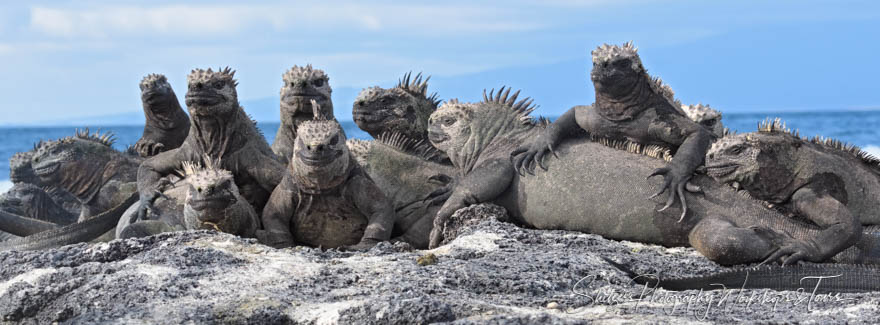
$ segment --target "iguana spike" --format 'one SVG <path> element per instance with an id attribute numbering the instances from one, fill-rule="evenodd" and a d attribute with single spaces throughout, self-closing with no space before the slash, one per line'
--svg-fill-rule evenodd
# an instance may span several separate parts
<path id="1" fill-rule="evenodd" d="M 320 106 L 315 99 L 311 99 L 310 101 L 312 106 L 313 114 L 313 120 L 326 120 L 325 116 L 321 114 L 321 111 Z"/>

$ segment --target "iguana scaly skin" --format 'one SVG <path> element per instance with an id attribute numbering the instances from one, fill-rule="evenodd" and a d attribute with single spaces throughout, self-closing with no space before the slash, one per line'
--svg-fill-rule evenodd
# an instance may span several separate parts
<path id="1" fill-rule="evenodd" d="M 208 229 L 229 233 L 243 237 L 254 237 L 259 225 L 259 216 L 254 209 L 240 194 L 231 172 L 219 168 L 221 163 L 205 157 L 205 167 L 196 162 L 183 162 L 179 172 L 184 178 L 168 185 L 162 196 L 154 202 L 154 207 L 159 216 L 158 220 L 149 220 L 130 223 L 137 215 L 136 205 L 128 209 L 121 219 L 116 229 L 116 238 L 142 237 L 168 231 Z"/>
<path id="2" fill-rule="evenodd" d="M 332 90 L 329 83 L 329 78 L 321 69 L 315 69 L 308 65 L 301 67 L 295 65 L 282 75 L 283 85 L 280 92 L 281 100 L 280 109 L 281 124 L 271 148 L 285 164 L 289 163 L 297 135 L 299 123 L 312 119 L 314 108 L 310 101 L 314 100 L 321 107 L 319 113 L 324 117 L 329 119 L 334 117 L 331 95 Z"/>
<path id="3" fill-rule="evenodd" d="M 548 160 L 548 171 L 524 178 L 518 174 L 511 160 L 511 152 L 525 141 L 544 131 L 527 114 L 535 108 L 526 100 L 519 101 L 506 90 L 494 95 L 491 91 L 480 104 L 467 104 L 451 101 L 441 106 L 430 118 L 429 136 L 435 147 L 446 152 L 458 171 L 449 197 L 437 214 L 431 236 L 432 247 L 440 243 L 443 224 L 457 210 L 475 203 L 493 202 L 506 208 L 515 222 L 539 229 L 561 229 L 588 232 L 609 238 L 672 246 L 691 245 L 712 260 L 722 264 L 736 264 L 761 261 L 780 246 L 814 237 L 820 230 L 816 227 L 793 220 L 763 206 L 761 202 L 741 195 L 728 186 L 700 174 L 692 182 L 703 190 L 703 194 L 688 198 L 690 209 L 681 223 L 670 216 L 681 212 L 657 211 L 664 204 L 660 199 L 644 200 L 657 181 L 645 181 L 644 175 L 665 163 L 665 159 L 657 159 L 648 156 L 669 158 L 669 151 L 653 146 L 646 146 L 606 139 L 605 143 L 625 150 L 614 149 L 586 139 L 573 139 L 556 146 L 559 159 Z M 835 257 L 844 260 L 872 259 L 870 249 L 877 239 L 873 236 L 865 236 L 858 246 L 847 251 L 853 255 Z"/>
<path id="4" fill-rule="evenodd" d="M 758 132 L 726 136 L 716 142 L 707 155 L 706 168 L 709 175 L 724 183 L 733 183 L 747 191 L 753 197 L 767 202 L 786 213 L 806 218 L 824 229 L 816 238 L 802 242 L 801 254 L 807 254 L 801 258 L 813 261 L 822 261 L 857 241 L 862 231 L 862 225 L 875 225 L 880 223 L 880 161 L 855 147 L 846 145 L 834 140 L 821 138 L 805 139 L 787 129 L 779 119 L 760 124 Z M 778 254 L 792 254 L 791 247 L 783 247 Z"/>
<path id="5" fill-rule="evenodd" d="M 141 98 L 146 121 L 142 137 L 134 144 L 134 150 L 142 157 L 150 157 L 162 152 L 179 147 L 183 142 L 189 132 L 190 124 L 189 118 L 181 107 L 177 97 L 164 75 L 158 74 L 149 74 L 143 78 L 139 85 L 141 93 Z"/>
<path id="6" fill-rule="evenodd" d="M 58 224 L 67 224 L 75 221 L 81 210 L 81 206 L 75 197 L 55 184 L 45 184 L 33 172 L 31 163 L 33 155 L 44 142 L 40 142 L 34 146 L 33 151 L 15 153 L 10 160 L 10 178 L 14 185 L 5 193 L 0 196 L 0 210 L 14 215 L 46 221 Z"/>
<path id="7" fill-rule="evenodd" d="M 184 161 L 201 161 L 206 156 L 222 162 L 220 168 L 230 171 L 241 194 L 259 213 L 266 203 L 271 192 L 283 177 L 284 167 L 272 152 L 264 137 L 258 131 L 255 124 L 239 105 L 233 71 L 226 67 L 217 71 L 196 69 L 189 74 L 186 101 L 191 121 L 190 132 L 183 144 L 178 148 L 161 153 L 143 162 L 137 171 L 137 188 L 140 195 L 139 219 L 145 220 L 154 200 L 160 192 L 160 179 L 174 173 Z"/>
<path id="8" fill-rule="evenodd" d="M 428 95 L 427 91 L 429 76 L 423 79 L 420 73 L 413 77 L 407 72 L 395 87 L 388 89 L 377 87 L 365 88 L 359 94 L 353 105 L 352 115 L 355 123 L 374 138 L 378 138 L 382 134 L 398 133 L 410 139 L 418 141 L 422 140 L 427 141 L 427 122 L 429 117 L 436 109 L 440 102 L 435 93 Z"/>
<path id="9" fill-rule="evenodd" d="M 80 220 L 88 216 L 92 216 L 116 206 L 125 200 L 132 193 L 137 190 L 134 182 L 138 165 L 141 160 L 111 148 L 114 141 L 112 134 L 90 134 L 87 129 L 78 132 L 73 136 L 47 142 L 38 149 L 32 158 L 32 168 L 43 184 L 50 184 L 61 188 L 76 197 L 81 206 Z"/>
<path id="10" fill-rule="evenodd" d="M 290 163 L 285 176 L 273 193 L 263 213 L 262 218 L 265 231 L 259 232 L 258 236 L 265 244 L 275 247 L 287 247 L 296 244 L 327 248 L 351 247 L 358 250 L 371 247 L 380 241 L 389 240 L 395 219 L 394 211 L 389 200 L 351 156 L 346 143 L 346 137 L 340 125 L 334 120 L 328 120 L 316 112 L 314 119 L 301 123 Z M 320 107 L 318 103 L 313 103 L 313 107 Z"/>
<path id="11" fill-rule="evenodd" d="M 644 176 L 664 175 L 659 191 L 650 196 L 655 197 L 669 190 L 667 203 L 662 209 L 672 206 L 677 196 L 682 202 L 682 219 L 687 208 L 684 192 L 688 188 L 687 184 L 697 167 L 701 165 L 714 137 L 709 131 L 687 117 L 674 97 L 672 90 L 659 79 L 652 78 L 643 66 L 635 48 L 631 42 L 620 46 L 602 45 L 592 52 L 593 66 L 591 76 L 595 89 L 596 98 L 593 106 L 575 106 L 561 116 L 532 141 L 524 144 L 514 152 L 518 154 L 515 164 L 516 168 L 533 173 L 535 165 L 542 166 L 543 158 L 563 139 L 571 136 L 580 130 L 585 130 L 593 136 L 618 140 L 625 140 L 646 145 L 656 145 L 672 148 L 674 156 L 667 166 L 656 169 Z"/>
<path id="12" fill-rule="evenodd" d="M 431 194 L 444 188 L 451 180 L 438 178 L 437 175 L 455 175 L 454 167 L 445 162 L 445 155 L 426 142 L 409 138 L 400 133 L 387 133 L 379 135 L 375 141 L 349 139 L 347 143 L 351 153 L 361 167 L 365 171 L 391 202 L 397 216 L 392 235 L 393 240 L 403 240 L 417 249 L 428 249 L 428 240 L 433 224 L 433 219 L 443 202 L 441 198 L 433 198 Z"/>
<path id="13" fill-rule="evenodd" d="M 721 138 L 725 133 L 725 129 L 722 122 L 722 113 L 712 108 L 708 105 L 704 105 L 701 103 L 694 105 L 680 105 L 682 109 L 690 119 L 706 128 L 717 138 Z"/>

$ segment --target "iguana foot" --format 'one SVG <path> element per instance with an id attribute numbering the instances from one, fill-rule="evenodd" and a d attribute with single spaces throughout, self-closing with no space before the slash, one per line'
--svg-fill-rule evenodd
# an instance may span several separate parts
<path id="1" fill-rule="evenodd" d="M 663 167 L 655 170 L 647 177 L 648 179 L 654 176 L 663 175 L 664 180 L 659 191 L 648 198 L 651 199 L 656 197 L 669 190 L 669 195 L 666 203 L 658 212 L 663 211 L 672 206 L 677 198 L 681 200 L 682 212 L 678 223 L 684 220 L 688 210 L 686 199 L 685 192 L 697 193 L 702 192 L 701 188 L 689 182 L 692 177 L 692 173 L 677 171 L 677 169 L 668 167 Z"/>
<path id="2" fill-rule="evenodd" d="M 523 177 L 527 171 L 530 175 L 534 175 L 535 167 L 537 165 L 546 171 L 547 167 L 544 163 L 544 159 L 547 153 L 551 153 L 557 158 L 559 158 L 553 148 L 553 141 L 546 135 L 541 135 L 532 143 L 520 146 L 510 154 L 511 161 L 514 165 L 516 171 Z"/>
<path id="3" fill-rule="evenodd" d="M 150 157 L 158 154 L 164 151 L 165 146 L 161 143 L 154 142 L 153 140 L 145 139 L 140 139 L 135 145 L 135 151 L 142 157 Z"/>
<path id="4" fill-rule="evenodd" d="M 341 247 L 340 250 L 351 251 L 358 251 L 363 252 L 367 251 L 377 245 L 379 242 L 378 240 L 370 239 L 362 239 L 358 244 L 354 245 L 350 245 Z"/>

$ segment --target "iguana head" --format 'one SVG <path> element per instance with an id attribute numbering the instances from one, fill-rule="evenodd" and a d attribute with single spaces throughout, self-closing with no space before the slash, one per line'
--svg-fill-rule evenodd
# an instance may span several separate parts
<path id="1" fill-rule="evenodd" d="M 235 72 L 228 67 L 214 71 L 210 68 L 206 70 L 200 69 L 195 69 L 187 76 L 188 88 L 185 101 L 191 117 L 196 120 L 207 117 L 211 118 L 228 119 L 238 112 L 239 107 L 236 89 L 237 83 L 234 77 Z"/>
<path id="2" fill-rule="evenodd" d="M 621 46 L 604 44 L 591 52 L 593 67 L 591 71 L 591 78 L 597 91 L 617 97 L 622 97 L 629 94 L 634 87 L 641 81 L 646 71 L 637 53 L 637 49 L 633 46 L 632 42 L 628 42 Z"/>
<path id="3" fill-rule="evenodd" d="M 87 129 L 83 131 L 77 131 L 74 136 L 46 142 L 38 148 L 31 158 L 31 166 L 34 172 L 44 183 L 58 183 L 65 174 L 82 174 L 88 172 L 80 169 L 85 164 L 95 165 L 96 167 L 101 167 L 115 155 L 120 154 L 111 147 L 115 140 L 112 134 L 91 134 Z"/>
<path id="4" fill-rule="evenodd" d="M 703 126 L 714 134 L 717 138 L 721 138 L 724 133 L 724 127 L 722 123 L 722 114 L 708 105 L 704 105 L 702 103 L 694 105 L 681 105 L 681 107 L 690 119 Z"/>
<path id="5" fill-rule="evenodd" d="M 674 109 L 679 110 L 681 103 L 675 99 L 673 90 L 659 78 L 651 77 L 643 65 L 637 52 L 638 48 L 630 41 L 620 46 L 616 45 L 603 44 L 591 52 L 593 66 L 590 74 L 597 96 L 602 95 L 615 102 L 624 102 L 636 100 L 639 87 L 646 86 L 653 92 L 661 96 L 672 105 Z"/>
<path id="6" fill-rule="evenodd" d="M 35 184 L 40 181 L 34 172 L 32 166 L 32 159 L 38 147 L 36 145 L 34 151 L 22 152 L 17 153 L 12 156 L 9 161 L 10 167 L 10 171 L 9 175 L 10 179 L 13 183 L 28 183 Z"/>
<path id="7" fill-rule="evenodd" d="M 240 195 L 232 173 L 219 167 L 219 162 L 215 162 L 210 157 L 205 157 L 205 166 L 195 162 L 184 162 L 181 173 L 185 178 L 187 190 L 185 206 L 195 212 L 195 218 L 186 218 L 187 229 L 214 229 L 214 225 L 222 225 L 227 217 L 223 211 L 237 202 Z M 232 230 L 219 229 L 228 232 Z"/>
<path id="8" fill-rule="evenodd" d="M 707 174 L 721 182 L 740 185 L 751 191 L 759 187 L 765 193 L 776 193 L 793 178 L 797 151 L 802 143 L 798 138 L 788 134 L 756 132 L 734 135 L 729 135 L 720 139 L 714 143 L 707 154 L 705 164 Z"/>
<path id="9" fill-rule="evenodd" d="M 330 118 L 334 117 L 331 96 L 332 90 L 329 83 L 329 78 L 322 69 L 314 69 L 310 64 L 302 67 L 295 65 L 282 75 L 283 85 L 280 92 L 281 100 L 281 114 L 282 122 L 307 120 L 313 118 L 315 109 L 311 103 L 313 100 L 318 103 L 321 108 L 316 110 L 325 118 Z"/>
<path id="10" fill-rule="evenodd" d="M 323 115 L 315 113 L 312 120 L 301 122 L 295 143 L 293 156 L 290 160 L 289 169 L 300 188 L 306 191 L 318 192 L 334 188 L 344 182 L 353 165 L 351 156 L 346 143 L 346 137 L 342 128 L 335 119 L 326 119 Z M 312 105 L 316 107 L 321 106 L 313 100 Z"/>
<path id="11" fill-rule="evenodd" d="M 166 129 L 174 127 L 172 117 L 181 110 L 178 100 L 170 84 L 165 76 L 161 74 L 149 74 L 143 78 L 139 85 L 143 107 L 148 119 L 153 122 Z"/>
<path id="12" fill-rule="evenodd" d="M 467 172 L 473 167 L 482 152 L 492 144 L 499 141 L 515 141 L 524 134 L 532 129 L 536 123 L 529 115 L 536 107 L 532 105 L 532 100 L 526 98 L 517 102 L 519 91 L 511 95 L 509 90 L 502 87 L 498 93 L 484 91 L 484 98 L 482 102 L 476 103 L 461 103 L 456 100 L 450 100 L 439 107 L 429 118 L 428 137 L 431 143 L 438 149 L 446 153 L 455 166 Z"/>
<path id="13" fill-rule="evenodd" d="M 419 139 L 425 138 L 427 131 L 428 117 L 436 110 L 439 103 L 435 93 L 428 96 L 427 91 L 427 83 L 430 77 L 423 79 L 420 72 L 413 78 L 410 73 L 406 73 L 395 88 L 386 89 L 378 87 L 367 88 L 361 91 L 353 105 L 353 119 L 358 126 L 375 138 L 386 132 L 394 132 L 403 134 L 410 138 Z"/>

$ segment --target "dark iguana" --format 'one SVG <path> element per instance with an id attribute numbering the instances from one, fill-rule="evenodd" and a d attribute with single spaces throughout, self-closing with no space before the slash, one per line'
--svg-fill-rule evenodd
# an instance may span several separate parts
<path id="1" fill-rule="evenodd" d="M 125 200 L 132 193 L 136 191 L 135 181 L 136 173 L 140 159 L 118 151 L 112 148 L 114 140 L 113 135 L 108 133 L 103 135 L 97 133 L 91 134 L 87 130 L 77 131 L 75 135 L 48 142 L 40 146 L 32 158 L 32 168 L 43 184 L 56 186 L 75 196 L 81 205 L 80 221 L 87 216 L 92 216 L 116 206 Z"/>
<path id="2" fill-rule="evenodd" d="M 141 237 L 169 231 L 206 229 L 229 233 L 243 237 L 254 237 L 259 225 L 259 216 L 251 205 L 241 196 L 230 172 L 219 168 L 221 163 L 205 157 L 205 167 L 196 162 L 183 162 L 179 173 L 184 177 L 163 189 L 163 195 L 154 202 L 155 213 L 159 215 L 159 220 L 148 220 L 131 223 L 137 216 L 137 206 L 130 207 L 120 220 L 116 229 L 116 238 Z"/>
<path id="3" fill-rule="evenodd" d="M 759 124 L 759 132 L 725 136 L 713 145 L 706 158 L 706 170 L 709 175 L 724 183 L 733 183 L 745 190 L 754 198 L 768 202 L 784 212 L 808 219 L 824 229 L 819 236 L 799 243 L 804 246 L 797 249 L 809 261 L 822 261 L 857 241 L 862 231 L 862 225 L 876 225 L 880 223 L 880 161 L 856 147 L 847 145 L 835 140 L 818 138 L 805 139 L 787 129 L 779 119 Z M 795 247 L 783 247 L 777 254 L 793 254 Z"/>
<path id="4" fill-rule="evenodd" d="M 284 167 L 272 152 L 264 137 L 258 131 L 255 124 L 239 105 L 233 71 L 227 68 L 216 71 L 196 69 L 189 74 L 186 101 L 191 121 L 190 134 L 179 148 L 167 151 L 148 159 L 141 164 L 137 173 L 137 188 L 140 195 L 139 219 L 146 219 L 147 211 L 152 208 L 152 202 L 160 192 L 161 179 L 176 172 L 184 161 L 201 161 L 206 156 L 222 162 L 220 168 L 230 171 L 241 194 L 259 213 L 283 176 Z"/>
<path id="5" fill-rule="evenodd" d="M 315 107 L 310 103 L 313 99 L 321 107 L 319 113 L 324 117 L 329 119 L 334 117 L 331 95 L 332 90 L 329 83 L 329 78 L 321 69 L 313 69 L 310 64 L 303 67 L 295 65 L 282 75 L 283 85 L 280 92 L 280 112 L 281 124 L 272 145 L 272 150 L 277 154 L 284 164 L 289 163 L 297 135 L 299 124 L 312 118 Z"/>
<path id="6" fill-rule="evenodd" d="M 143 78 L 139 85 L 141 93 L 141 98 L 146 121 L 142 137 L 134 144 L 134 150 L 142 157 L 151 157 L 161 152 L 180 147 L 189 132 L 190 124 L 189 118 L 181 107 L 177 97 L 164 74 L 149 74 Z"/>
<path id="7" fill-rule="evenodd" d="M 353 105 L 352 116 L 358 127 L 370 134 L 374 139 L 383 134 L 397 133 L 416 141 L 427 140 L 427 122 L 429 117 L 436 109 L 440 102 L 435 93 L 428 95 L 427 90 L 429 77 L 422 79 L 421 72 L 414 77 L 408 72 L 394 88 L 384 89 L 377 86 L 363 89 L 359 94 Z"/>
<path id="8" fill-rule="evenodd" d="M 596 102 L 591 106 L 575 106 L 565 113 L 531 141 L 522 144 L 514 153 L 518 154 L 515 164 L 516 168 L 533 173 L 535 165 L 543 167 L 543 158 L 562 140 L 583 129 L 593 136 L 617 140 L 625 140 L 646 145 L 656 145 L 672 148 L 674 156 L 667 166 L 658 168 L 645 176 L 663 175 L 665 179 L 660 186 L 660 191 L 649 196 L 655 197 L 669 190 L 667 204 L 660 209 L 669 208 L 678 196 L 682 202 L 682 219 L 687 210 L 684 192 L 688 189 L 687 182 L 692 176 L 697 167 L 701 165 L 713 139 L 712 134 L 706 129 L 688 118 L 674 98 L 672 91 L 658 79 L 653 79 L 643 66 L 635 48 L 630 41 L 622 46 L 602 45 L 592 52 L 593 69 L 590 75 L 595 87 Z"/>
<path id="9" fill-rule="evenodd" d="M 335 120 L 328 120 L 316 111 L 314 119 L 300 124 L 293 154 L 284 178 L 274 191 L 262 215 L 264 230 L 257 235 L 265 244 L 275 247 L 287 247 L 296 244 L 327 248 L 349 247 L 356 249 L 369 248 L 381 241 L 389 240 L 395 220 L 395 215 L 391 203 L 352 157 L 346 144 L 346 138 L 342 128 Z M 313 102 L 313 108 L 321 106 Z"/>
<path id="10" fill-rule="evenodd" d="M 493 202 L 506 208 L 515 222 L 539 229 L 561 229 L 588 232 L 609 238 L 672 246 L 691 245 L 710 259 L 722 264 L 737 264 L 761 261 L 778 247 L 817 236 L 819 228 L 796 221 L 764 207 L 761 202 L 741 195 L 728 186 L 700 174 L 691 181 L 705 193 L 688 199 L 691 207 L 681 223 L 669 216 L 678 212 L 657 210 L 663 203 L 661 199 L 643 200 L 657 182 L 645 180 L 644 175 L 665 163 L 665 159 L 656 159 L 649 156 L 670 158 L 669 152 L 656 146 L 646 146 L 606 139 L 605 143 L 625 150 L 619 150 L 585 139 L 573 139 L 562 143 L 555 148 L 561 159 L 548 160 L 548 171 L 524 178 L 517 174 L 510 155 L 521 143 L 543 131 L 528 114 L 534 108 L 527 99 L 517 102 L 516 95 L 502 90 L 497 96 L 490 92 L 479 104 L 466 104 L 450 101 L 441 106 L 430 118 L 429 136 L 435 147 L 446 152 L 458 171 L 451 193 L 436 217 L 431 238 L 432 247 L 440 243 L 443 224 L 456 210 L 475 203 Z M 838 257 L 842 260 L 856 261 L 870 257 L 872 244 L 878 239 L 865 235 L 858 247 L 847 251 L 860 256 Z"/>
<path id="11" fill-rule="evenodd" d="M 433 225 L 433 219 L 443 202 L 439 200 L 430 199 L 432 193 L 444 188 L 450 180 L 437 177 L 439 175 L 454 175 L 454 167 L 448 164 L 444 154 L 426 142 L 409 138 L 400 133 L 385 133 L 380 135 L 373 141 L 350 139 L 346 142 L 352 155 L 361 167 L 365 171 L 391 202 L 397 216 L 392 236 L 393 240 L 403 240 L 419 250 L 428 248 L 429 235 Z"/>
<path id="12" fill-rule="evenodd" d="M 13 183 L 13 187 L 0 196 L 0 210 L 26 217 L 62 224 L 66 224 L 75 221 L 81 210 L 81 206 L 78 200 L 68 192 L 61 188 L 56 184 L 45 184 L 34 174 L 32 166 L 32 159 L 38 148 L 46 143 L 42 141 L 35 145 L 33 151 L 15 153 L 10 160 L 10 179 Z"/>

